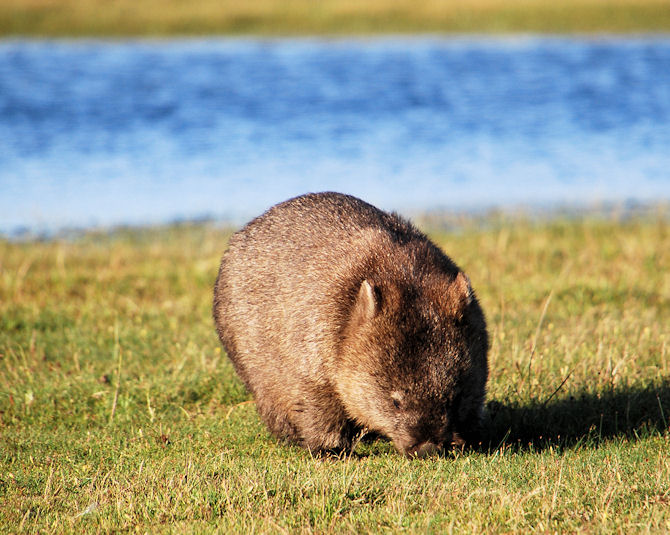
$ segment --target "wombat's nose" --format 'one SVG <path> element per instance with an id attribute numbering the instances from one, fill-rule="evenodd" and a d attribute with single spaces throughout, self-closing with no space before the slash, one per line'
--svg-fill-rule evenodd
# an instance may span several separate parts
<path id="1" fill-rule="evenodd" d="M 405 454 L 409 457 L 423 458 L 442 449 L 439 445 L 429 441 L 425 441 L 425 442 L 415 445 L 405 450 Z"/>
<path id="2" fill-rule="evenodd" d="M 466 441 L 457 433 L 453 433 L 450 441 L 449 441 L 451 446 L 454 447 L 462 447 L 466 445 Z"/>

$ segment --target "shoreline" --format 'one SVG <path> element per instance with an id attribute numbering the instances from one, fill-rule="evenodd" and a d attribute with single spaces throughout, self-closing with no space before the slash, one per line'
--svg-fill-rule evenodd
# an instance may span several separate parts
<path id="1" fill-rule="evenodd" d="M 603 42 L 620 40 L 650 42 L 670 40 L 670 28 L 662 31 L 617 32 L 576 32 L 572 33 L 520 31 L 501 33 L 471 32 L 450 32 L 440 33 L 436 32 L 357 34 L 320 34 L 316 33 L 276 35 L 256 34 L 215 34 L 133 35 L 86 35 L 82 36 L 60 35 L 38 35 L 34 34 L 14 35 L 0 34 L 0 44 L 53 42 L 78 44 L 85 43 L 104 43 L 115 44 L 132 43 L 161 44 L 173 42 L 178 43 L 206 44 L 214 42 L 249 43 L 302 42 L 314 42 L 340 44 L 356 43 L 417 42 L 475 43 L 480 42 L 520 43 L 536 41 L 581 41 L 588 42 L 599 41 Z"/>
<path id="2" fill-rule="evenodd" d="M 670 222 L 670 200 L 651 202 L 626 200 L 619 202 L 605 202 L 584 204 L 568 203 L 535 204 L 495 205 L 457 209 L 446 207 L 398 210 L 401 215 L 408 218 L 429 234 L 454 231 L 464 228 L 487 228 L 491 226 L 512 226 L 516 223 L 543 224 L 564 221 L 593 220 L 619 224 L 631 221 L 649 221 Z M 245 218 L 206 214 L 183 217 L 166 218 L 162 221 L 155 221 L 63 226 L 48 228 L 21 226 L 13 229 L 0 231 L 0 242 L 27 243 L 63 241 L 73 241 L 93 235 L 111 236 L 127 233 L 159 233 L 179 228 L 198 227 L 235 231 L 261 213 Z"/>

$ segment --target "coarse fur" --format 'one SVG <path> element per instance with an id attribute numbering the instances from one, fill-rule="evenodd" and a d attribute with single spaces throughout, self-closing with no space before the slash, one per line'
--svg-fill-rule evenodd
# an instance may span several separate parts
<path id="1" fill-rule="evenodd" d="M 315 452 L 348 449 L 362 429 L 387 436 L 401 453 L 419 456 L 467 437 L 478 430 L 485 394 L 488 341 L 484 316 L 467 277 L 443 252 L 409 222 L 394 214 L 386 213 L 354 197 L 335 193 L 303 194 L 273 207 L 234 234 L 223 257 L 215 287 L 213 312 L 219 337 L 239 376 L 255 398 L 261 418 L 276 436 L 292 440 Z"/>

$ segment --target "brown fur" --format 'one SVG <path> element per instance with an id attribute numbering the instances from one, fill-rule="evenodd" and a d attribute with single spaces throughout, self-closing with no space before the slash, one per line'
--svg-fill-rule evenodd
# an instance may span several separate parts
<path id="1" fill-rule="evenodd" d="M 412 225 L 395 214 L 386 213 L 354 197 L 334 193 L 307 194 L 276 205 L 235 234 L 224 254 L 214 292 L 214 317 L 220 339 L 242 380 L 256 399 L 259 414 L 275 435 L 295 441 L 313 451 L 347 449 L 361 429 L 373 431 L 390 438 L 401 453 L 421 455 L 453 442 L 477 429 L 485 394 L 488 343 L 484 316 L 467 278 L 447 256 Z"/>

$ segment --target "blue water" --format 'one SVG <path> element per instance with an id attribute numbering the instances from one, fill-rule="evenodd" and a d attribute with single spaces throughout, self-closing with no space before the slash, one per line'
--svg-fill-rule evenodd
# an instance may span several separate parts
<path id="1" fill-rule="evenodd" d="M 486 207 L 670 200 L 670 37 L 612 38 L 442 38 L 430 37 L 345 40 L 198 40 L 109 42 L 85 41 L 0 41 L 0 232 L 57 230 L 62 227 L 146 223 L 210 216 L 241 221 L 286 198 L 306 191 L 335 190 L 356 194 L 380 206 L 408 213 L 435 208 L 466 210 Z"/>

